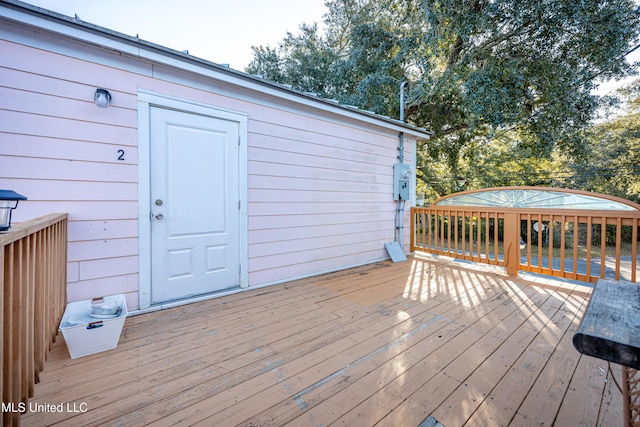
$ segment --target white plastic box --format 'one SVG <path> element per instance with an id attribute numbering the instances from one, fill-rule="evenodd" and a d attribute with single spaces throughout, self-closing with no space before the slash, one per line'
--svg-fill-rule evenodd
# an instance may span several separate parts
<path id="1" fill-rule="evenodd" d="M 105 302 L 116 301 L 120 308 L 118 314 L 114 317 L 92 315 L 92 300 L 86 300 L 69 303 L 66 308 L 59 328 L 63 335 L 69 352 L 72 359 L 116 348 L 128 312 L 124 294 L 103 297 Z"/>

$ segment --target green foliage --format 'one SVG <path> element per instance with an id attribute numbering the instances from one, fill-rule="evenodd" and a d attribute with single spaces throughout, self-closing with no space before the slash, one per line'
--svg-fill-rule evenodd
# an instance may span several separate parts
<path id="1" fill-rule="evenodd" d="M 500 0 L 326 0 L 325 30 L 319 31 L 317 24 L 301 26 L 299 35 L 288 34 L 278 47 L 254 47 L 254 59 L 246 70 L 294 87 L 389 116 L 398 117 L 398 86 L 401 81 L 411 81 L 406 116 L 411 123 L 434 130 L 436 136 L 421 149 L 419 177 L 440 195 L 459 189 L 460 176 L 470 172 L 493 175 L 491 181 L 500 184 L 499 173 L 490 171 L 490 160 L 504 158 L 506 141 L 515 159 L 499 164 L 497 169 L 525 172 L 545 165 L 543 159 L 550 162 L 554 153 L 561 152 L 571 160 L 587 156 L 585 129 L 605 100 L 592 94 L 595 79 L 627 76 L 633 68 L 623 57 L 638 41 L 640 20 L 634 0 Z"/>
<path id="2" fill-rule="evenodd" d="M 453 174 L 459 174 L 459 162 L 466 148 L 480 137 L 502 129 L 518 130 L 519 141 L 532 155 L 548 157 L 557 149 L 575 156 L 584 155 L 582 132 L 596 111 L 600 100 L 591 94 L 594 76 L 608 76 L 625 75 L 628 64 L 618 59 L 637 39 L 637 17 L 633 12 L 636 5 L 632 2 L 585 1 L 580 2 L 536 1 L 449 1 L 428 1 L 426 43 L 435 47 L 425 82 L 428 87 L 413 106 L 410 118 L 419 122 L 430 123 L 439 140 L 430 149 L 430 157 L 438 156 L 446 158 Z"/>
<path id="3" fill-rule="evenodd" d="M 640 80 L 635 82 L 619 91 L 626 102 L 626 113 L 616 117 L 611 120 L 592 127 L 587 135 L 588 155 L 567 165 L 574 171 L 571 182 L 566 184 L 573 187 L 613 195 L 640 202 L 640 113 L 638 109 L 640 102 Z"/>
<path id="4" fill-rule="evenodd" d="M 528 136 L 519 134 L 515 131 L 498 133 L 482 144 L 477 144 L 473 153 L 466 156 L 465 167 L 462 175 L 467 177 L 467 189 L 475 189 L 488 187 L 509 186 L 553 186 L 557 184 L 557 178 L 560 172 L 559 166 L 553 157 L 541 156 L 527 142 Z"/>
<path id="5" fill-rule="evenodd" d="M 329 11 L 325 16 L 326 30 L 320 34 L 317 24 L 300 26 L 300 34 L 294 36 L 290 32 L 277 48 L 263 47 L 253 47 L 254 58 L 247 68 L 247 72 L 261 75 L 271 80 L 292 85 L 296 89 L 314 93 L 381 114 L 397 117 L 399 108 L 398 93 L 399 82 L 407 77 L 420 41 L 420 35 L 415 24 L 408 25 L 408 21 L 418 19 L 418 1 L 383 0 L 379 1 L 347 0 L 335 0 L 326 2 Z"/>

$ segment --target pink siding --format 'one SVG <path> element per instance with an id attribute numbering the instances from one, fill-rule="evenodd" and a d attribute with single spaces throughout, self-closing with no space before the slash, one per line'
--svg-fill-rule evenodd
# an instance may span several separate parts
<path id="1" fill-rule="evenodd" d="M 137 307 L 138 269 L 137 185 L 138 179 L 136 97 L 113 91 L 115 108 L 99 111 L 91 99 L 103 71 L 112 79 L 117 71 L 0 40 L 0 113 L 3 117 L 0 121 L 0 187 L 13 189 L 29 197 L 29 201 L 21 203 L 14 216 L 17 221 L 52 212 L 68 212 L 70 221 L 68 251 L 68 294 L 71 301 L 107 294 L 127 293 L 130 308 Z M 126 150 L 125 161 L 117 160 L 118 149 Z M 126 82 L 126 77 L 120 75 L 119 82 Z"/>
<path id="2" fill-rule="evenodd" d="M 126 293 L 130 308 L 137 308 L 139 247 L 138 212 L 137 90 L 142 89 L 248 113 L 249 259 L 249 284 L 256 285 L 342 268 L 388 257 L 382 243 L 392 240 L 395 205 L 392 199 L 392 164 L 396 162 L 398 138 L 397 133 L 331 114 L 242 90 L 214 80 L 104 51 L 44 34 L 27 35 L 16 30 L 17 42 L 0 39 L 0 150 L 0 188 L 10 188 L 29 197 L 14 214 L 17 221 L 52 212 L 69 212 L 69 237 L 68 294 L 71 301 L 107 294 Z M 96 87 L 106 87 L 113 95 L 112 107 L 99 110 L 92 101 Z M 410 143 L 404 153 L 409 164 L 413 156 Z M 125 161 L 118 161 L 118 150 L 125 150 Z M 408 205 L 404 223 L 408 226 Z M 405 229 L 405 245 L 410 231 Z"/>
<path id="3" fill-rule="evenodd" d="M 398 140 L 395 135 L 386 136 L 353 128 L 314 118 L 287 122 L 285 127 L 256 120 L 250 122 L 249 177 L 250 222 L 249 227 L 249 251 L 252 279 L 259 283 L 279 280 L 283 277 L 292 277 L 330 270 L 386 257 L 382 242 L 393 240 L 394 205 L 392 199 L 392 164 L 396 162 Z"/>

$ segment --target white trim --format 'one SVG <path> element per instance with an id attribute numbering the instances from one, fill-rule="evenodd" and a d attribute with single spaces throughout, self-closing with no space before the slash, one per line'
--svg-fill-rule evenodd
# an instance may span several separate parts
<path id="1" fill-rule="evenodd" d="M 150 108 L 154 106 L 182 111 L 230 121 L 238 123 L 238 130 L 240 139 L 238 176 L 240 207 L 239 216 L 239 262 L 241 270 L 239 277 L 240 290 L 248 287 L 248 167 L 247 148 L 248 136 L 247 115 L 241 112 L 220 108 L 216 106 L 161 94 L 155 92 L 138 89 L 138 132 L 139 174 L 138 178 L 139 246 L 139 309 L 144 312 L 156 310 L 158 306 L 151 306 L 151 214 L 149 210 L 150 190 Z M 159 304 L 161 308 L 195 302 L 220 295 L 220 292 L 167 304 Z"/>
<path id="2" fill-rule="evenodd" d="M 151 250 L 150 246 L 151 240 L 151 215 L 150 208 L 148 203 L 150 198 L 150 105 L 148 101 L 144 101 L 139 98 L 138 101 L 138 230 L 139 275 L 138 292 L 139 308 L 149 308 L 151 305 Z"/>
<path id="3" fill-rule="evenodd" d="M 238 154 L 239 158 L 239 171 L 238 182 L 240 203 L 239 216 L 239 255 L 241 270 L 239 283 L 241 288 L 247 288 L 249 285 L 249 276 L 248 227 L 248 168 L 248 122 L 246 114 L 239 122 L 240 145 Z"/>
<path id="4" fill-rule="evenodd" d="M 214 105 L 164 94 L 149 90 L 138 88 L 138 101 L 142 101 L 151 106 L 158 106 L 162 108 L 166 108 L 193 113 L 201 114 L 207 116 L 230 121 L 237 122 L 241 124 L 247 125 L 248 117 L 246 113 L 225 108 Z"/>

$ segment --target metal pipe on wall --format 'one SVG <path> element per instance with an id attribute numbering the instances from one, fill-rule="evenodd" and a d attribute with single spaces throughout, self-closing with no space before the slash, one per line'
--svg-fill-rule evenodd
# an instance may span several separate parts
<path id="1" fill-rule="evenodd" d="M 398 200 L 396 211 L 396 218 L 399 218 L 399 223 L 394 224 L 395 228 L 394 232 L 398 234 L 398 241 L 401 248 L 403 248 L 404 211 L 405 200 Z M 404 93 L 408 86 L 408 82 L 402 81 L 399 88 L 400 96 L 400 121 L 404 122 L 405 106 Z M 404 163 L 404 132 L 399 132 L 399 163 Z"/>

